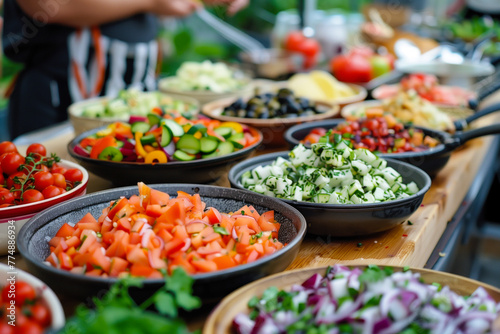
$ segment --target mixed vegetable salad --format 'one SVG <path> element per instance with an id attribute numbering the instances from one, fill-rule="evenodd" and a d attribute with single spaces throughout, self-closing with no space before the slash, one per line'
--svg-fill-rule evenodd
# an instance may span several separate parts
<path id="1" fill-rule="evenodd" d="M 237 315 L 234 320 L 234 326 L 237 332 L 243 334 L 257 333 L 268 334 L 288 333 L 329 334 L 359 333 L 366 334 L 417 334 L 421 333 L 430 334 L 460 334 L 464 333 L 477 334 L 491 332 L 493 320 L 500 315 L 500 307 L 481 286 L 470 296 L 463 297 L 437 283 L 426 284 L 421 281 L 420 274 L 412 272 L 406 269 L 402 272 L 393 272 L 392 268 L 387 267 L 369 266 L 362 270 L 358 268 L 350 269 L 339 264 L 327 270 L 324 276 L 315 274 L 300 285 L 294 285 L 287 292 L 274 287 L 268 288 L 261 296 L 252 298 L 248 304 L 251 313 Z"/>
<path id="2" fill-rule="evenodd" d="M 350 149 L 350 142 L 340 138 L 331 143 L 326 135 L 321 142 L 315 144 L 309 149 L 300 144 L 295 147 L 289 154 L 289 160 L 280 157 L 270 165 L 260 166 L 243 174 L 240 181 L 244 188 L 259 193 L 269 196 L 292 200 L 328 204 L 357 204 L 381 202 L 405 198 L 420 191 L 415 182 L 403 183 L 402 176 L 395 170 L 387 165 L 387 161 L 378 157 L 367 149 Z"/>
<path id="3" fill-rule="evenodd" d="M 109 118 L 126 121 L 132 115 L 146 116 L 153 108 L 157 108 L 161 109 L 163 113 L 190 118 L 194 117 L 198 112 L 199 106 L 193 102 L 189 102 L 174 98 L 160 92 L 155 91 L 151 92 L 144 92 L 134 89 L 122 90 L 116 98 L 108 100 L 104 102 L 100 100 L 92 104 L 87 104 L 81 112 L 81 116 L 95 118 Z"/>
<path id="4" fill-rule="evenodd" d="M 27 149 L 25 157 L 19 153 L 15 144 L 9 141 L 0 142 L 0 209 L 12 206 L 42 201 L 62 194 L 73 189 L 81 183 L 83 179 L 83 172 L 77 168 L 65 168 L 59 164 L 60 158 L 54 154 L 47 156 L 47 152 L 44 145 L 37 143 L 31 144 Z"/>
<path id="5" fill-rule="evenodd" d="M 255 145 L 262 139 L 258 131 L 247 126 L 232 122 L 222 122 L 205 118 L 189 119 L 182 117 L 174 117 L 163 113 L 159 108 L 154 108 L 145 116 L 131 116 L 129 123 L 117 122 L 110 124 L 107 128 L 81 140 L 79 144 L 74 148 L 74 152 L 79 155 L 96 159 L 120 162 L 166 163 L 170 161 L 189 161 L 197 159 L 206 159 L 218 157 Z"/>
<path id="6" fill-rule="evenodd" d="M 367 117 L 353 120 L 348 120 L 327 131 L 325 128 L 316 128 L 312 130 L 301 141 L 304 145 L 308 146 L 319 141 L 322 136 L 328 135 L 331 141 L 335 141 L 335 137 L 350 141 L 352 147 L 356 149 L 365 148 L 377 154 L 384 153 L 421 152 L 437 146 L 440 142 L 436 139 L 425 134 L 421 129 L 410 127 L 406 128 L 403 123 L 397 121 L 394 116 L 389 114 L 383 115 L 383 108 L 370 108 L 365 111 Z"/>
<path id="7" fill-rule="evenodd" d="M 172 198 L 167 194 L 139 183 L 139 195 L 119 198 L 104 209 L 101 216 L 96 219 L 89 213 L 74 225 L 70 222 L 63 224 L 54 237 L 49 237 L 50 253 L 46 260 L 48 264 L 56 268 L 90 276 L 113 277 L 131 276 L 135 277 L 162 278 L 162 271 L 173 272 L 175 268 L 180 267 L 190 274 L 210 272 L 249 263 L 280 250 L 284 245 L 277 239 L 280 225 L 274 218 L 274 211 L 259 213 L 251 206 L 245 206 L 231 213 L 221 213 L 215 208 L 206 206 L 198 194 L 192 195 L 179 191 L 177 198 Z"/>
<path id="8" fill-rule="evenodd" d="M 248 83 L 248 79 L 238 72 L 232 69 L 222 62 L 213 63 L 207 60 L 200 63 L 196 62 L 184 62 L 177 71 L 175 76 L 166 80 L 159 81 L 161 89 L 168 89 L 184 91 L 207 91 L 215 93 L 220 93 L 233 92 L 244 88 Z"/>
<path id="9" fill-rule="evenodd" d="M 226 116 L 248 118 L 268 119 L 275 118 L 292 118 L 308 116 L 312 116 L 326 112 L 327 108 L 321 108 L 307 98 L 294 96 L 293 91 L 287 88 L 282 88 L 276 93 L 268 93 L 255 95 L 246 102 L 241 97 L 230 105 L 224 108 L 222 115 Z"/>

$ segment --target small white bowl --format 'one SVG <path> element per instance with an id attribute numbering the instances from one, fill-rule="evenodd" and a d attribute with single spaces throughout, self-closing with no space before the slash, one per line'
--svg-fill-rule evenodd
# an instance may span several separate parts
<path id="1" fill-rule="evenodd" d="M 89 176 L 87 171 L 81 166 L 75 163 L 65 160 L 61 160 L 58 164 L 63 167 L 68 168 L 78 168 L 83 174 L 82 182 L 76 187 L 71 190 L 57 196 L 37 202 L 12 206 L 4 208 L 0 208 L 0 255 L 5 255 L 9 250 L 9 230 L 13 230 L 17 233 L 29 219 L 45 209 L 54 205 L 75 197 L 84 195 L 86 192 Z M 16 228 L 9 227 L 13 225 Z"/>
<path id="2" fill-rule="evenodd" d="M 169 82 L 175 79 L 175 77 L 166 77 L 168 78 L 161 79 L 158 84 L 159 90 L 171 96 L 179 98 L 192 98 L 197 100 L 202 106 L 210 102 L 221 99 L 228 98 L 233 98 L 245 95 L 251 94 L 253 90 L 253 86 L 250 79 L 246 79 L 246 84 L 241 88 L 233 91 L 220 93 L 216 93 L 211 91 L 198 91 L 194 90 L 190 91 L 184 91 L 175 89 L 168 87 Z"/>
<path id="3" fill-rule="evenodd" d="M 40 296 L 50 310 L 51 316 L 51 324 L 50 329 L 54 331 L 60 330 L 65 324 L 65 317 L 63 308 L 59 300 L 53 291 L 45 283 L 34 276 L 22 270 L 15 268 L 11 269 L 7 264 L 0 263 L 0 281 L 2 282 L 2 286 L 8 284 L 8 280 L 11 275 L 15 275 L 17 281 L 24 281 L 34 288 L 38 296 Z"/>

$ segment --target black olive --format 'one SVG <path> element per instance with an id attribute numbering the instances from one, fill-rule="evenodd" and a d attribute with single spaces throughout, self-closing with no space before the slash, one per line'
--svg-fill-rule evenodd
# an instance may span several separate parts
<path id="1" fill-rule="evenodd" d="M 263 101 L 259 98 L 258 97 L 254 97 L 250 99 L 247 104 L 248 106 L 252 105 L 256 105 L 258 106 L 263 105 Z"/>
<path id="2" fill-rule="evenodd" d="M 301 97 L 302 98 L 297 98 L 297 102 L 299 103 L 303 110 L 304 109 L 305 109 L 309 107 L 310 103 L 309 99 Z"/>
<path id="3" fill-rule="evenodd" d="M 256 118 L 256 112 L 253 110 L 248 110 L 245 117 L 248 118 Z"/>
<path id="4" fill-rule="evenodd" d="M 289 114 L 285 114 L 284 117 L 285 118 L 294 118 L 298 117 L 298 115 L 294 113 L 287 113 Z"/>
<path id="5" fill-rule="evenodd" d="M 287 114 L 288 108 L 286 104 L 282 104 L 279 110 L 280 115 L 284 115 Z"/>
<path id="6" fill-rule="evenodd" d="M 245 109 L 240 109 L 239 111 L 238 109 L 237 116 L 238 117 L 244 118 L 247 112 Z"/>
<path id="7" fill-rule="evenodd" d="M 268 108 L 273 109 L 279 109 L 281 105 L 279 101 L 275 98 L 273 98 L 267 103 L 268 107 Z"/>
<path id="8" fill-rule="evenodd" d="M 300 105 L 294 101 L 290 101 L 290 103 L 288 105 L 287 112 L 290 113 L 297 113 L 302 109 Z"/>
<path id="9" fill-rule="evenodd" d="M 235 102 L 233 102 L 231 106 L 234 110 L 238 110 L 239 109 L 244 108 L 244 103 L 242 98 L 238 98 Z"/>
<path id="10" fill-rule="evenodd" d="M 223 115 L 232 117 L 236 117 L 237 116 L 237 112 L 234 110 L 226 110 L 221 114 Z"/>
<path id="11" fill-rule="evenodd" d="M 269 112 L 267 108 L 263 108 L 260 113 L 258 117 L 258 118 L 263 119 L 268 119 L 269 117 Z"/>

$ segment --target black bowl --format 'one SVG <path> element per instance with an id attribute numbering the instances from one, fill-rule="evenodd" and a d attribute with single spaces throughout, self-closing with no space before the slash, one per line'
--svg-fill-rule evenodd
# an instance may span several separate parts
<path id="1" fill-rule="evenodd" d="M 205 302 L 217 301 L 236 289 L 259 278 L 282 271 L 294 260 L 305 235 L 306 223 L 301 213 L 292 207 L 278 200 L 246 191 L 220 187 L 188 184 L 151 185 L 151 187 L 165 192 L 172 196 L 176 196 L 178 190 L 190 193 L 199 193 L 203 201 L 222 212 L 230 212 L 238 209 L 244 205 L 252 205 L 260 212 L 275 210 L 275 219 L 282 224 L 279 234 L 279 240 L 287 245 L 276 253 L 251 263 L 215 272 L 194 275 L 194 293 Z M 78 222 L 83 215 L 90 212 L 96 218 L 111 201 L 123 196 L 128 197 L 138 193 L 137 186 L 112 189 L 84 196 L 50 208 L 38 214 L 27 222 L 19 232 L 17 238 L 17 244 L 20 252 L 27 263 L 29 270 L 44 281 L 54 290 L 64 295 L 70 295 L 82 299 L 101 294 L 109 288 L 117 279 L 111 278 L 92 277 L 72 273 L 46 265 L 44 261 L 50 253 L 46 238 L 53 236 L 65 222 Z M 160 279 L 145 280 L 142 289 L 133 292 L 133 297 L 139 300 L 144 300 L 165 283 Z"/>
<path id="2" fill-rule="evenodd" d="M 92 173 L 110 181 L 116 185 L 132 185 L 138 182 L 153 183 L 209 183 L 214 182 L 220 177 L 228 172 L 232 164 L 251 155 L 256 148 L 261 144 L 263 136 L 258 130 L 252 129 L 260 138 L 258 142 L 250 146 L 224 156 L 206 159 L 200 159 L 189 161 L 173 161 L 165 163 L 150 164 L 134 162 L 116 162 L 89 158 L 75 153 L 74 148 L 79 144 L 81 140 L 97 132 L 106 128 L 105 126 L 82 133 L 67 144 L 67 149 L 72 158 Z"/>
<path id="3" fill-rule="evenodd" d="M 306 217 L 308 233 L 319 235 L 329 235 L 335 237 L 341 237 L 366 235 L 390 229 L 403 222 L 413 214 L 419 207 L 425 194 L 430 189 L 431 179 L 425 172 L 410 164 L 386 158 L 389 166 L 393 168 L 400 173 L 405 183 L 414 181 L 420 189 L 417 193 L 406 198 L 385 202 L 365 204 L 329 204 L 302 202 L 284 199 L 279 199 L 295 207 Z M 279 157 L 288 159 L 288 151 L 258 156 L 239 163 L 232 168 L 229 173 L 229 179 L 231 186 L 240 189 L 245 189 L 240 182 L 241 177 L 246 171 L 251 170 L 260 165 L 264 166 L 270 164 Z M 270 201 L 274 197 L 267 197 Z"/>

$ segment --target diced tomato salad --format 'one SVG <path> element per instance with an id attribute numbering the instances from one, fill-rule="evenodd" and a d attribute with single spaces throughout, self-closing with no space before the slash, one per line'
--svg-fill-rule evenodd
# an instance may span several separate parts
<path id="1" fill-rule="evenodd" d="M 90 276 L 111 277 L 120 277 L 126 275 L 150 278 L 162 278 L 162 269 L 171 272 L 177 267 L 181 267 L 190 274 L 196 274 L 226 269 L 242 264 L 249 263 L 280 250 L 284 245 L 277 240 L 280 224 L 274 220 L 274 211 L 259 213 L 251 206 L 245 206 L 232 213 L 222 213 L 212 207 L 207 207 L 198 194 L 193 195 L 180 191 L 177 197 L 171 199 L 168 194 L 151 188 L 143 183 L 138 183 L 139 195 L 133 195 L 128 199 L 123 197 L 112 202 L 102 212 L 101 216 L 96 219 L 89 213 L 73 226 L 69 223 L 63 224 L 54 237 L 49 241 L 50 253 L 46 260 L 52 266 L 69 271 Z"/>
<path id="2" fill-rule="evenodd" d="M 339 141 L 338 139 L 350 140 L 354 148 L 366 148 L 373 152 L 384 153 L 418 152 L 427 150 L 438 145 L 440 143 L 437 139 L 425 135 L 422 130 L 415 128 L 405 128 L 404 124 L 399 122 L 391 114 L 383 114 L 383 108 L 370 108 L 366 110 L 367 118 L 349 120 L 340 124 L 335 128 L 331 130 L 331 141 Z M 310 145 L 318 142 L 320 138 L 326 134 L 327 130 L 323 128 L 315 128 L 300 142 L 306 145 Z"/>

